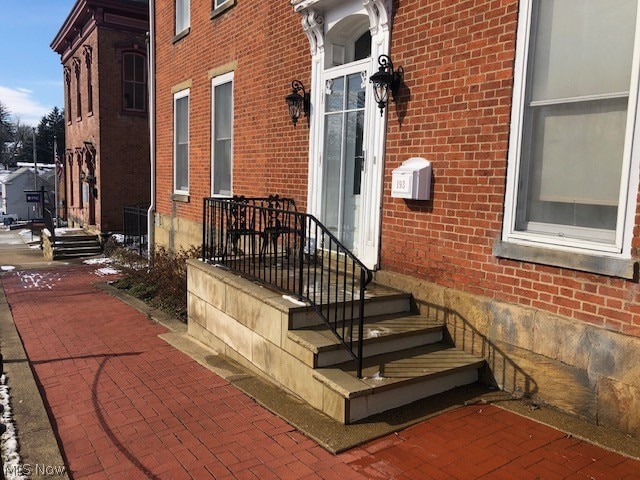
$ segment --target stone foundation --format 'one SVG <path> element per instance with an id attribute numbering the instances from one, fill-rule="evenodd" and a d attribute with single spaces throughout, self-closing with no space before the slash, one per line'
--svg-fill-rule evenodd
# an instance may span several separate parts
<path id="1" fill-rule="evenodd" d="M 186 250 L 195 245 L 200 246 L 202 243 L 202 223 L 191 221 L 183 218 L 175 217 L 168 215 L 156 214 L 156 219 L 154 225 L 155 243 L 172 250 L 178 250 L 182 248 Z"/>
<path id="2" fill-rule="evenodd" d="M 457 347 L 486 358 L 493 376 L 492 381 L 500 388 L 516 394 L 528 396 L 538 402 L 552 406 L 598 424 L 611 427 L 634 436 L 640 435 L 640 339 L 604 329 L 575 320 L 531 308 L 491 300 L 388 271 L 378 271 L 374 277 L 376 282 L 412 293 L 422 314 L 431 311 L 444 320 L 449 334 Z"/>

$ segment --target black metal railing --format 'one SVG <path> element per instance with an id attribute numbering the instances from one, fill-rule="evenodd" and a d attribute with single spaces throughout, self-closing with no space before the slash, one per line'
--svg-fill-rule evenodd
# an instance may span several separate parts
<path id="1" fill-rule="evenodd" d="M 264 198 L 234 197 L 230 199 L 218 198 L 205 198 L 203 208 L 203 236 L 202 249 L 204 261 L 223 265 L 246 276 L 269 284 L 308 302 L 330 328 L 356 362 L 358 378 L 362 376 L 362 348 L 365 288 L 372 279 L 372 272 L 363 264 L 319 221 L 314 216 L 296 211 L 294 200 L 275 196 Z"/>
<path id="2" fill-rule="evenodd" d="M 141 204 L 135 205 L 124 206 L 123 221 L 123 227 L 124 245 L 130 247 L 136 248 L 141 256 L 146 252 L 148 241 L 148 230 L 147 225 L 148 205 Z"/>

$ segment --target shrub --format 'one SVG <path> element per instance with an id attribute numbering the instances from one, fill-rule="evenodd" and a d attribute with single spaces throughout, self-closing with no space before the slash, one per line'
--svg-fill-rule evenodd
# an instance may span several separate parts
<path id="1" fill-rule="evenodd" d="M 114 250 L 112 257 L 119 266 L 124 275 L 120 280 L 116 281 L 114 285 L 132 295 L 145 301 L 150 305 L 176 316 L 186 323 L 187 315 L 187 270 L 186 261 L 191 258 L 197 258 L 200 254 L 200 247 L 192 247 L 187 250 L 172 251 L 158 245 L 154 250 L 151 262 L 130 250 L 122 248 Z"/>

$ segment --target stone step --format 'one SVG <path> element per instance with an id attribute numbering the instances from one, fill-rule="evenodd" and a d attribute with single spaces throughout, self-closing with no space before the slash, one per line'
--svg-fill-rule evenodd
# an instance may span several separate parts
<path id="1" fill-rule="evenodd" d="M 366 358 L 363 363 L 363 378 L 357 379 L 355 362 L 351 361 L 331 367 L 320 368 L 313 371 L 313 378 L 322 383 L 325 388 L 324 392 L 323 411 L 338 421 L 349 423 L 446 391 L 459 386 L 478 382 L 478 369 L 484 365 L 484 359 L 464 352 L 442 342 Z"/>
<path id="2" fill-rule="evenodd" d="M 372 284 L 366 288 L 364 300 L 364 316 L 367 317 L 412 312 L 412 298 L 410 294 L 387 287 Z M 360 299 L 347 300 L 343 303 L 332 303 L 323 309 L 323 314 L 332 322 L 339 322 L 345 319 L 355 318 L 359 313 Z M 289 329 L 300 329 L 324 324 L 322 318 L 309 306 L 290 309 L 290 320 Z"/>
<path id="3" fill-rule="evenodd" d="M 363 329 L 363 353 L 365 357 L 373 356 L 442 341 L 443 337 L 443 322 L 430 317 L 414 314 L 389 314 L 365 318 Z M 313 354 L 300 356 L 300 360 L 307 361 L 312 360 L 311 368 L 324 367 L 345 362 L 352 358 L 329 327 L 325 324 L 296 330 L 289 330 L 287 334 L 289 339 L 311 352 Z M 341 322 L 336 329 L 350 339 L 351 322 Z M 358 326 L 355 322 L 353 326 L 355 333 L 354 339 L 358 340 Z M 296 351 L 290 352 L 295 355 Z"/>
<path id="4" fill-rule="evenodd" d="M 446 337 L 441 318 L 416 316 L 411 295 L 390 289 L 367 288 L 368 297 L 365 301 L 366 323 L 364 378 L 357 379 L 355 361 L 341 362 L 345 357 L 331 331 L 325 327 L 313 327 L 322 321 L 310 307 L 300 305 L 293 295 L 251 281 L 229 270 L 193 260 L 188 262 L 189 315 L 188 328 L 189 335 L 220 351 L 339 422 L 350 423 L 384 411 L 405 405 L 426 397 L 478 381 L 480 368 L 485 365 L 484 360 L 444 344 Z M 305 328 L 291 331 L 291 324 L 296 322 Z M 291 320 L 296 315 L 302 319 Z"/>

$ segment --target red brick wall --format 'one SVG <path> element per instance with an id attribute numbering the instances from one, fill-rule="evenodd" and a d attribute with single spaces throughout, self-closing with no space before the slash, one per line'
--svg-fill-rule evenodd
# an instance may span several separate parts
<path id="1" fill-rule="evenodd" d="M 100 140 L 99 136 L 100 120 L 97 114 L 98 102 L 97 93 L 98 57 L 97 53 L 98 35 L 97 30 L 93 30 L 78 47 L 71 57 L 78 57 L 81 63 L 80 76 L 81 116 L 76 115 L 78 111 L 77 100 L 77 79 L 72 58 L 68 59 L 64 65 L 70 69 L 70 102 L 65 98 L 65 106 L 70 105 L 70 109 L 65 110 L 66 127 L 65 138 L 65 149 L 74 151 L 73 165 L 70 169 L 67 163 L 65 170 L 65 176 L 67 181 L 67 218 L 76 225 L 84 225 L 88 223 L 88 203 L 84 202 L 81 209 L 80 204 L 82 193 L 78 178 L 80 168 L 86 172 L 86 166 L 79 167 L 75 152 L 77 148 L 84 148 L 84 141 L 89 141 L 93 143 L 98 152 L 100 148 Z M 93 115 L 88 114 L 87 79 L 87 72 L 85 60 L 82 49 L 83 44 L 91 47 L 93 52 L 92 69 L 92 75 L 94 87 Z M 96 223 L 100 222 L 99 208 L 96 204 Z M 73 187 L 73 196 L 68 190 Z M 65 97 L 68 92 L 65 85 Z M 72 176 L 71 183 L 68 177 Z"/>
<path id="2" fill-rule="evenodd" d="M 450 2 L 400 1 L 394 20 L 391 52 L 395 65 L 404 67 L 406 84 L 400 110 L 392 107 L 389 117 L 384 193 L 382 243 L 382 267 L 497 300 L 516 303 L 575 318 L 640 337 L 640 290 L 636 282 L 528 263 L 498 259 L 492 255 L 492 245 L 501 236 L 505 189 L 518 1 L 470 1 Z M 418 155 L 432 160 L 435 180 L 432 203 L 414 202 L 391 198 L 391 171 L 407 158 Z M 634 247 L 639 246 L 636 227 Z"/>
<path id="3" fill-rule="evenodd" d="M 122 63 L 117 51 L 117 46 L 146 56 L 146 40 L 144 35 L 101 29 L 100 34 L 99 51 L 100 65 L 99 69 L 100 81 L 100 114 L 101 134 L 100 167 L 99 176 L 101 196 L 100 201 L 102 225 L 103 230 L 119 231 L 122 227 L 123 206 L 148 203 L 150 199 L 150 170 L 148 114 L 138 115 L 124 113 L 122 107 Z"/>
<path id="4" fill-rule="evenodd" d="M 123 205 L 145 203 L 150 199 L 150 174 L 148 117 L 124 115 L 121 108 L 122 102 L 121 66 L 116 53 L 116 46 L 134 42 L 138 44 L 141 52 L 146 55 L 145 36 L 102 28 L 93 30 L 73 55 L 80 58 L 82 63 L 80 81 L 82 116 L 77 117 L 76 78 L 71 58 L 64 64 L 71 69 L 71 115 L 67 112 L 66 140 L 66 149 L 83 148 L 85 140 L 91 142 L 96 150 L 96 186 L 98 193 L 95 199 L 95 226 L 102 231 L 118 231 L 122 230 Z M 73 205 L 69 204 L 72 196 L 67 192 L 67 217 L 78 225 L 89 225 L 89 204 L 85 201 L 80 209 L 80 199 L 82 192 L 78 184 L 78 165 L 75 157 L 72 171 L 73 179 Z M 88 112 L 87 70 L 82 49 L 83 44 L 92 46 L 93 113 Z M 66 166 L 67 188 L 69 184 L 69 170 Z M 87 173 L 87 168 L 83 163 L 82 169 Z"/>
<path id="5" fill-rule="evenodd" d="M 497 259 L 491 249 L 501 234 L 504 203 L 518 0 L 490 0 L 444 1 L 398 0 L 394 14 L 391 53 L 395 65 L 404 67 L 405 82 L 400 101 L 389 109 L 382 221 L 381 267 L 501 301 L 530 306 L 634 335 L 640 335 L 639 285 L 625 280 L 521 262 Z M 276 193 L 293 196 L 304 211 L 307 193 L 308 129 L 303 118 L 295 130 L 291 125 L 283 100 L 294 77 L 310 85 L 310 58 L 308 41 L 289 2 L 241 2 L 218 18 L 210 19 L 211 0 L 191 1 L 191 32 L 173 45 L 174 25 L 173 2 L 157 2 L 157 203 L 160 214 L 172 215 L 172 86 L 191 79 L 190 146 L 190 203 L 175 203 L 175 215 L 201 222 L 201 198 L 210 195 L 210 83 L 206 71 L 237 60 L 235 76 L 234 193 L 249 195 Z M 394 200 L 390 195 L 391 170 L 411 156 L 423 156 L 432 161 L 435 180 L 431 203 Z M 640 245 L 637 217 L 634 248 Z"/>
<path id="6" fill-rule="evenodd" d="M 210 195 L 210 137 L 211 84 L 207 71 L 237 61 L 234 79 L 234 150 L 233 183 L 234 193 L 249 195 L 264 195 L 275 192 L 293 197 L 302 209 L 306 203 L 308 133 L 304 118 L 295 130 L 288 116 L 284 98 L 290 91 L 290 82 L 296 77 L 308 86 L 310 73 L 309 44 L 300 26 L 300 19 L 287 2 L 241 2 L 220 16 L 210 20 L 212 1 L 191 1 L 191 32 L 174 44 L 174 2 L 157 2 L 156 20 L 157 30 L 157 211 L 168 216 L 172 213 L 173 171 L 173 139 L 172 135 L 173 103 L 172 87 L 190 79 L 190 203 L 175 203 L 177 216 L 201 222 L 202 198 Z"/>

